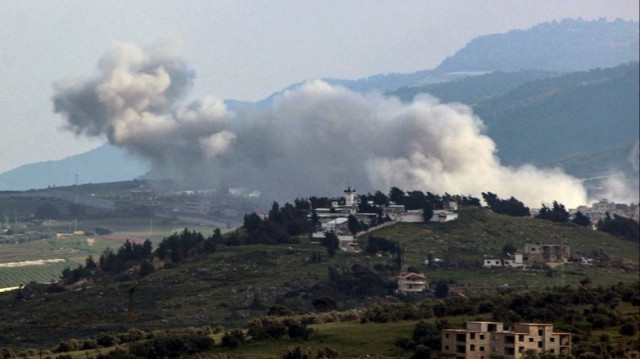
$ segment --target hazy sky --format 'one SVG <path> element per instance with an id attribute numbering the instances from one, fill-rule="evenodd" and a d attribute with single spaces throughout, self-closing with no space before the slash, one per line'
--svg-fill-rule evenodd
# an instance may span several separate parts
<path id="1" fill-rule="evenodd" d="M 574 0 L 450 1 L 202 1 L 16 1 L 0 2 L 0 158 L 0 173 L 27 163 L 61 158 L 99 146 L 102 141 L 79 138 L 62 129 L 63 119 L 53 113 L 51 100 L 53 83 L 66 78 L 93 75 L 98 59 L 114 41 L 135 43 L 139 45 L 170 44 L 196 73 L 195 86 L 188 100 L 209 95 L 222 99 L 258 100 L 295 82 L 322 77 L 354 79 L 380 73 L 409 72 L 433 68 L 476 36 L 528 28 L 540 22 L 580 17 L 586 20 L 603 17 L 638 20 L 639 5 L 637 0 Z"/>

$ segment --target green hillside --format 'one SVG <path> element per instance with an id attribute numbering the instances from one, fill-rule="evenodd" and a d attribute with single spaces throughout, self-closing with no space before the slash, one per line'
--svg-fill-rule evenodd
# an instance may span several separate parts
<path id="1" fill-rule="evenodd" d="M 508 164 L 515 164 L 524 162 L 543 163 L 575 153 L 587 152 L 612 146 L 638 138 L 639 125 L 638 120 L 639 77 L 638 62 L 607 69 L 600 69 L 532 82 L 522 86 L 501 96 L 477 105 L 473 108 L 484 121 L 488 128 L 487 134 L 496 142 L 502 160 Z"/>
<path id="2" fill-rule="evenodd" d="M 183 264 L 169 266 L 141 278 L 136 273 L 84 280 L 61 292 L 59 286 L 29 285 L 19 292 L 0 293 L 0 327 L 15 333 L 11 338 L 3 335 L 4 344 L 33 347 L 66 338 L 91 336 L 103 331 L 126 331 L 128 320 L 134 320 L 136 328 L 147 329 L 178 328 L 222 325 L 227 328 L 242 326 L 253 316 L 265 314 L 268 307 L 279 303 L 299 313 L 314 311 L 313 299 L 328 295 L 337 298 L 339 309 L 362 307 L 393 292 L 396 272 L 390 269 L 394 259 L 387 256 L 370 256 L 363 253 L 339 253 L 330 259 L 323 248 L 303 238 L 300 243 L 279 245 L 251 245 L 219 248 L 214 254 L 192 258 Z M 529 218 L 517 218 L 494 214 L 484 208 L 461 208 L 459 221 L 442 224 L 399 224 L 374 232 L 374 235 L 396 240 L 405 247 L 404 264 L 416 267 L 434 282 L 441 279 L 458 286 L 467 286 L 470 292 L 505 286 L 543 288 L 560 284 L 578 283 L 587 278 L 598 284 L 638 280 L 638 245 L 596 231 Z M 529 272 L 479 269 L 483 254 L 497 255 L 507 241 L 519 246 L 529 242 L 570 244 L 572 253 L 580 252 L 612 264 L 605 268 L 565 265 L 561 273 L 545 269 Z M 346 276 L 356 274 L 355 264 L 363 274 L 380 276 L 388 281 L 380 290 L 347 291 L 329 279 L 329 266 Z M 445 261 L 439 268 L 430 268 L 423 264 L 429 252 Z M 130 289 L 135 286 L 135 295 L 130 298 Z M 131 301 L 133 312 L 127 311 Z M 320 253 L 321 260 L 313 260 Z"/>

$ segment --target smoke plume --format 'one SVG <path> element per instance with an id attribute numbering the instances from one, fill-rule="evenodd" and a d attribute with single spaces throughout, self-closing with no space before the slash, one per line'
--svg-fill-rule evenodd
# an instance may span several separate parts
<path id="1" fill-rule="evenodd" d="M 177 56 L 160 51 L 146 51 L 132 45 L 114 44 L 99 62 L 96 74 L 92 78 L 56 83 L 53 99 L 55 111 L 66 119 L 66 126 L 78 135 L 105 136 L 111 143 L 149 160 L 157 170 L 172 174 L 176 180 L 189 185 L 256 189 L 273 199 L 286 200 L 311 195 L 336 195 L 345 185 L 355 185 L 359 192 L 377 190 L 385 192 L 393 185 L 403 189 L 480 196 L 481 192 L 491 191 L 502 197 L 513 196 L 533 207 L 556 200 L 570 207 L 586 203 L 586 191 L 578 180 L 557 169 L 542 170 L 528 165 L 516 168 L 501 166 L 494 143 L 484 132 L 482 121 L 466 106 L 459 104 L 443 104 L 428 96 L 420 96 L 408 104 L 380 94 L 360 94 L 319 81 L 312 81 L 282 94 L 267 109 L 229 111 L 222 101 L 210 97 L 185 105 L 180 105 L 196 76 Z"/>

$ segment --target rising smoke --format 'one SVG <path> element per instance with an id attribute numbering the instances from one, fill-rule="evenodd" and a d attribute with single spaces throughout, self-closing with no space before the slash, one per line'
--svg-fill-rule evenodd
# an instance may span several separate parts
<path id="1" fill-rule="evenodd" d="M 133 45 L 115 44 L 99 61 L 97 73 L 92 78 L 56 83 L 53 99 L 55 111 L 65 118 L 67 127 L 79 135 L 107 137 L 110 142 L 150 161 L 156 170 L 171 174 L 184 185 L 257 189 L 270 198 L 286 201 L 309 195 L 333 195 L 346 185 L 355 184 L 360 192 L 375 190 L 387 191 L 392 185 L 403 189 L 480 196 L 481 192 L 491 191 L 502 197 L 514 196 L 533 208 L 555 200 L 570 207 L 586 203 L 586 192 L 580 182 L 557 169 L 543 170 L 527 165 L 515 169 L 500 165 L 494 142 L 483 133 L 483 124 L 466 105 L 444 104 L 429 96 L 419 96 L 410 104 L 378 94 L 360 94 L 319 81 L 308 82 L 296 89 L 282 93 L 268 109 L 229 111 L 222 101 L 210 97 L 184 106 L 179 105 L 192 85 L 194 74 L 176 55 L 156 50 L 146 51 Z"/>

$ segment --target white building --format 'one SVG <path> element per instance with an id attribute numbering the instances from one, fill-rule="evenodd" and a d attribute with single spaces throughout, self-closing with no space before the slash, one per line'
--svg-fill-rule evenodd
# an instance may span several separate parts
<path id="1" fill-rule="evenodd" d="M 431 217 L 430 222 L 448 222 L 454 220 L 458 218 L 458 214 L 454 212 L 447 210 L 434 210 L 433 212 L 433 216 Z"/>

